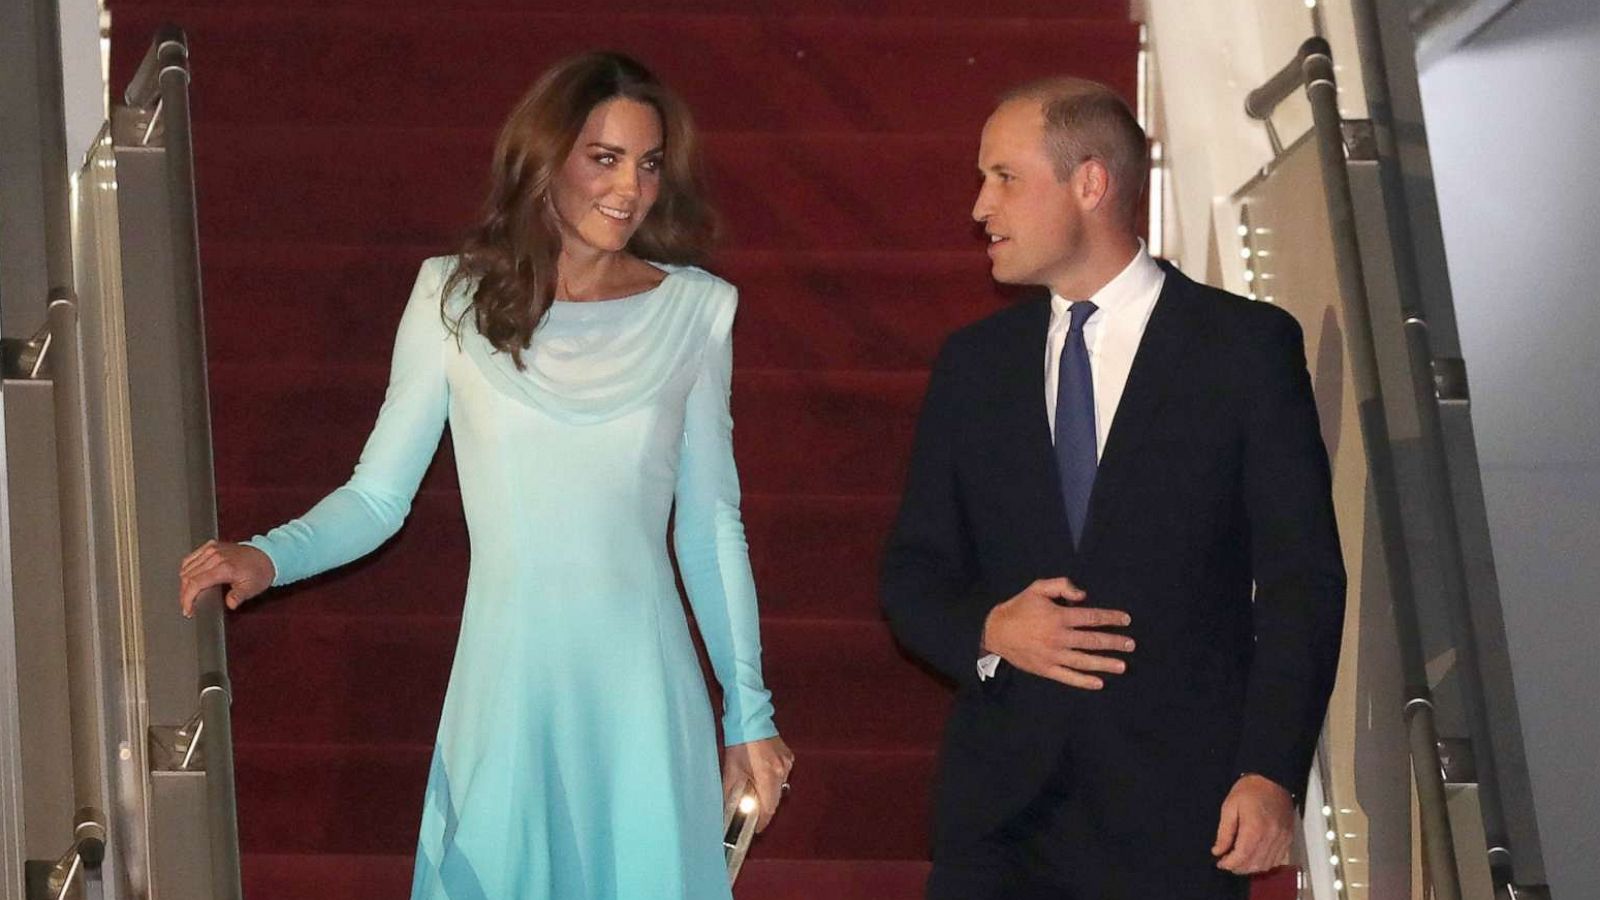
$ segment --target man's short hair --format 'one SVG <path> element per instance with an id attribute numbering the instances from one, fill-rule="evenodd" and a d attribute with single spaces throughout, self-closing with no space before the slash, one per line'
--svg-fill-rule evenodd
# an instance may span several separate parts
<path id="1" fill-rule="evenodd" d="M 1000 97 L 1002 103 L 1023 99 L 1040 103 L 1045 121 L 1045 148 L 1054 165 L 1057 179 L 1065 181 L 1083 161 L 1092 158 L 1100 160 L 1110 173 L 1112 200 L 1130 223 L 1137 220 L 1138 207 L 1149 176 L 1149 150 L 1146 134 L 1124 100 L 1106 85 L 1091 80 L 1068 76 L 1052 76 L 1017 86 Z"/>

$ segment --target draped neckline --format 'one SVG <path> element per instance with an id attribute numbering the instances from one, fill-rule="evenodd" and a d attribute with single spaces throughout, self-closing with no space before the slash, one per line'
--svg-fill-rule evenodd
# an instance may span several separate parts
<path id="1" fill-rule="evenodd" d="M 715 304 L 709 301 L 716 278 L 695 267 L 651 263 L 666 272 L 666 277 L 652 289 L 608 300 L 553 302 L 522 355 L 525 368 L 518 370 L 509 354 L 497 350 L 477 329 L 470 315 L 461 320 L 461 347 L 489 383 L 502 394 L 556 418 L 575 424 L 593 424 L 616 418 L 650 403 L 662 390 L 695 373 L 713 328 Z M 469 283 L 458 287 L 449 304 L 457 316 L 465 308 L 474 286 Z"/>

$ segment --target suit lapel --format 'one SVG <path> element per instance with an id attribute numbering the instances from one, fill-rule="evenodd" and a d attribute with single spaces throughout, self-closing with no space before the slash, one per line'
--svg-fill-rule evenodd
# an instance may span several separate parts
<path id="1" fill-rule="evenodd" d="M 1004 417 L 1009 426 L 999 431 L 1014 443 L 1006 451 L 1011 471 L 1008 481 L 1018 490 L 1021 507 L 1027 511 L 1027 532 L 1037 538 L 1039 549 L 1053 559 L 1073 553 L 1046 408 L 1044 385 L 1046 340 L 1050 311 L 1049 300 L 1034 301 L 1010 338 L 1011 347 L 1001 356 L 1003 369 L 997 372 Z"/>
<path id="2" fill-rule="evenodd" d="M 1083 538 L 1078 551 L 1083 554 L 1090 549 L 1110 510 L 1116 509 L 1118 494 L 1126 478 L 1137 474 L 1129 468 L 1134 451 L 1160 416 L 1163 406 L 1179 384 L 1184 368 L 1181 363 L 1196 333 L 1190 326 L 1190 281 L 1164 262 L 1166 277 L 1141 339 L 1098 466 Z"/>

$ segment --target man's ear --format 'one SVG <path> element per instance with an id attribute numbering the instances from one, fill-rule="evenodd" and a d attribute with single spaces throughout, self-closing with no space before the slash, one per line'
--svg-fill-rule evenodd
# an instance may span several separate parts
<path id="1" fill-rule="evenodd" d="M 1081 162 L 1073 173 L 1073 196 L 1078 203 L 1081 211 L 1085 213 L 1093 212 L 1107 206 L 1111 192 L 1109 171 L 1104 162 L 1097 158 L 1092 157 Z"/>

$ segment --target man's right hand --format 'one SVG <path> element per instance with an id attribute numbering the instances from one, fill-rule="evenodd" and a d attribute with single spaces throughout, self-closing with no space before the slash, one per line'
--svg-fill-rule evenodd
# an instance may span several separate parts
<path id="1" fill-rule="evenodd" d="M 1057 604 L 1057 597 L 1076 605 L 1087 599 L 1087 594 L 1064 577 L 1036 581 L 1020 593 L 991 610 L 983 629 L 982 652 L 996 654 L 1017 669 L 1080 689 L 1095 690 L 1103 688 L 1103 679 L 1092 673 L 1120 674 L 1127 668 L 1124 660 L 1090 651 L 1128 652 L 1134 650 L 1134 641 L 1124 635 L 1106 632 L 1097 629 L 1128 626 L 1132 618 L 1123 611 Z"/>

